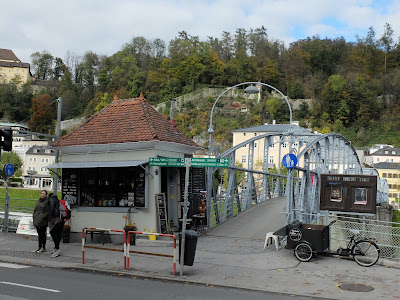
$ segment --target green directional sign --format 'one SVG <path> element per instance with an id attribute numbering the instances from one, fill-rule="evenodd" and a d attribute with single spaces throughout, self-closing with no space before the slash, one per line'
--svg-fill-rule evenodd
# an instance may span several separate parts
<path id="1" fill-rule="evenodd" d="M 227 158 L 191 158 L 191 166 L 194 167 L 217 167 L 228 168 L 229 164 L 229 159 Z"/>
<path id="2" fill-rule="evenodd" d="M 155 166 L 174 167 L 185 167 L 185 163 L 184 158 L 150 158 L 149 161 L 149 166 Z"/>

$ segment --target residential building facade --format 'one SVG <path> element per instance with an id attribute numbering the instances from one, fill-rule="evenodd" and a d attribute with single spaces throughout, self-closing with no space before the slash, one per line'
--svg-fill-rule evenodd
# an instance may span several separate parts
<path id="1" fill-rule="evenodd" d="M 0 84 L 6 84 L 11 82 L 14 77 L 18 76 L 22 83 L 26 83 L 34 80 L 34 79 L 30 71 L 30 64 L 28 63 L 21 62 L 21 60 L 16 56 L 12 50 L 6 49 L 0 49 Z"/>
<path id="2" fill-rule="evenodd" d="M 374 152 L 367 156 L 365 156 L 365 163 L 373 167 L 377 164 L 382 162 L 395 163 L 400 163 L 400 149 L 395 147 L 390 146 L 386 146 Z"/>
<path id="3" fill-rule="evenodd" d="M 395 162 L 379 162 L 374 165 L 374 168 L 378 171 L 380 178 L 386 179 L 388 183 L 389 189 L 389 203 L 398 209 L 399 208 L 400 196 L 400 162 L 393 163 Z"/>
<path id="4" fill-rule="evenodd" d="M 23 173 L 24 187 L 29 188 L 45 189 L 50 190 L 53 186 L 53 177 L 50 172 L 47 166 L 55 163 L 55 150 L 46 147 L 34 145 L 26 153 L 24 164 Z"/>

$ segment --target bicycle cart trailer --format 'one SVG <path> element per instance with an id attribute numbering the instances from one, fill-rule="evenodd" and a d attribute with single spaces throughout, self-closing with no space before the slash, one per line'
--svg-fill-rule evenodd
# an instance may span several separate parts
<path id="1" fill-rule="evenodd" d="M 325 254 L 344 256 L 352 256 L 357 263 L 362 266 L 373 266 L 379 259 L 380 250 L 373 239 L 365 238 L 358 239 L 354 236 L 361 234 L 359 230 L 349 229 L 344 229 L 350 231 L 352 235 L 348 243 L 346 248 L 340 248 L 335 252 L 330 252 L 330 227 L 336 220 L 327 225 L 302 224 L 297 221 L 286 226 L 287 242 L 287 249 L 294 249 L 294 254 L 298 260 L 305 262 L 309 261 L 318 254 L 327 255 Z"/>

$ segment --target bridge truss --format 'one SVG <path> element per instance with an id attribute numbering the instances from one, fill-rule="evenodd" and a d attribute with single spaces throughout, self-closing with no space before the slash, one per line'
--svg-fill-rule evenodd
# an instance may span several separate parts
<path id="1" fill-rule="evenodd" d="M 259 203 L 275 197 L 286 196 L 286 206 L 281 213 L 286 213 L 286 224 L 295 219 L 305 222 L 313 222 L 320 211 L 320 174 L 354 174 L 377 175 L 378 179 L 377 194 L 377 203 L 388 202 L 388 185 L 386 180 L 380 179 L 378 173 L 375 169 L 363 167 L 354 148 L 348 140 L 341 135 L 336 133 L 322 134 L 305 133 L 301 131 L 292 130 L 284 133 L 269 133 L 253 137 L 221 154 L 219 154 L 216 148 L 211 149 L 211 154 L 221 158 L 229 158 L 229 168 L 220 170 L 216 168 L 209 168 L 207 175 L 207 194 L 208 218 L 208 225 L 212 227 Z M 282 157 L 289 152 L 295 154 L 298 159 L 298 164 L 294 169 L 288 170 L 281 165 Z M 245 165 L 241 165 L 238 159 L 238 150 L 244 147 L 248 150 L 248 159 Z M 279 153 L 275 168 L 271 168 L 269 159 L 272 148 Z M 261 154 L 260 149 L 255 153 L 256 145 L 264 145 Z M 218 188 L 218 183 L 224 188 Z"/>

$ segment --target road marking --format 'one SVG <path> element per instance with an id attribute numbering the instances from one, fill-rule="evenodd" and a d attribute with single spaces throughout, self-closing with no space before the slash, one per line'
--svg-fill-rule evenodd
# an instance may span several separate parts
<path id="1" fill-rule="evenodd" d="M 34 286 L 21 284 L 9 282 L 2 281 L 1 283 L 0 281 L 0 283 L 10 285 L 16 286 L 29 288 L 34 289 L 42 290 L 52 292 L 57 293 L 61 292 L 58 290 L 50 289 Z"/>
<path id="2" fill-rule="evenodd" d="M 32 266 L 20 265 L 8 263 L 1 263 L 0 261 L 0 267 L 4 267 L 8 268 L 17 269 L 29 268 Z"/>

